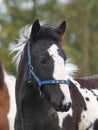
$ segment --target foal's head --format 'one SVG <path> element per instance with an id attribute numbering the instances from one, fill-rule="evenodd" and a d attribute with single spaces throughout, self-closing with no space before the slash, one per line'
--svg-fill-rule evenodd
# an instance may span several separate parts
<path id="1" fill-rule="evenodd" d="M 37 20 L 36 20 L 33 25 L 31 31 L 30 37 L 28 41 L 29 41 L 31 63 L 33 67 L 33 71 L 36 75 L 41 81 L 50 80 L 67 80 L 67 75 L 65 70 L 66 62 L 66 56 L 62 48 L 60 43 L 64 34 L 66 27 L 66 22 L 64 21 L 57 27 L 46 25 L 40 25 L 39 21 Z M 47 98 L 50 103 L 52 104 L 53 108 L 57 111 L 68 111 L 70 107 L 71 103 L 71 100 L 69 88 L 68 84 L 62 84 L 58 83 L 60 84 L 48 84 L 42 85 L 41 89 L 39 90 L 46 96 L 43 98 Z M 36 87 L 37 89 L 38 85 L 34 77 L 32 75 L 32 86 Z M 27 41 L 27 44 L 25 48 L 27 47 L 28 43 Z"/>

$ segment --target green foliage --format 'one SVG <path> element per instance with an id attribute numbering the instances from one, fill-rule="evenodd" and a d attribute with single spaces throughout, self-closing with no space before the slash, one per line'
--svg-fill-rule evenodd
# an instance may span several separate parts
<path id="1" fill-rule="evenodd" d="M 75 32 L 77 37 L 76 38 L 76 42 L 73 47 L 75 47 L 79 53 L 80 54 L 80 58 L 78 62 L 77 62 L 81 69 L 81 76 L 86 75 L 94 74 L 98 73 L 98 66 L 97 68 L 98 63 L 97 59 L 98 53 L 98 43 L 97 45 L 98 37 L 97 38 L 98 30 L 98 22 L 97 15 L 98 7 L 97 9 L 98 3 L 98 1 L 96 0 L 89 0 L 89 2 L 84 0 L 73 0 L 75 1 L 68 5 L 67 7 L 67 11 L 71 11 L 73 13 L 70 13 L 69 18 L 70 30 L 71 32 Z M 72 22 L 72 23 L 70 22 L 71 20 Z"/>

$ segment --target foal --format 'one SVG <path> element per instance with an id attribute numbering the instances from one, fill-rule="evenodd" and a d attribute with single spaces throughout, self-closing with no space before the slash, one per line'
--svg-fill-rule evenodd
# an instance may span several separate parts
<path id="1" fill-rule="evenodd" d="M 57 27 L 46 25 L 41 25 L 37 19 L 29 30 L 29 33 L 26 29 L 25 34 L 26 36 L 20 38 L 19 43 L 13 51 L 19 50 L 19 52 L 17 53 L 19 65 L 18 66 L 18 71 L 16 83 L 16 98 L 17 110 L 15 122 L 15 130 L 98 130 L 98 76 L 94 76 L 80 79 L 72 79 L 68 70 L 68 68 L 71 68 L 70 64 L 67 64 L 67 57 L 62 48 L 60 43 L 64 34 L 66 27 L 66 22 L 64 21 Z"/>

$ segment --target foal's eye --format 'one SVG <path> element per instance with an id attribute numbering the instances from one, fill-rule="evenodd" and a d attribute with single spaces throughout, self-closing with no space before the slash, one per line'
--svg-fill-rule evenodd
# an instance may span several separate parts
<path id="1" fill-rule="evenodd" d="M 46 57 L 41 57 L 40 63 L 43 65 L 46 65 L 47 64 L 47 60 Z"/>

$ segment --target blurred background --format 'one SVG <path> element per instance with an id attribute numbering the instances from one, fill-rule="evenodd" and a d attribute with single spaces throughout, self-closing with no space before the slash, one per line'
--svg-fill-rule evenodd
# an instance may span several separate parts
<path id="1" fill-rule="evenodd" d="M 16 69 L 15 65 L 12 61 L 12 55 L 9 55 L 10 52 L 8 47 L 16 43 L 17 43 L 17 39 L 19 38 L 19 30 L 23 27 L 28 24 L 31 24 L 35 19 L 39 19 L 41 21 L 47 21 L 47 23 L 53 24 L 63 22 L 61 21 L 66 20 L 67 24 L 66 35 L 65 33 L 64 41 L 62 45 L 66 53 L 72 60 L 79 68 L 80 69 L 77 75 L 81 77 L 86 76 L 93 74 L 98 74 L 98 15 L 98 0 L 0 0 L 0 58 L 4 65 L 7 71 L 15 75 L 16 75 Z"/>

